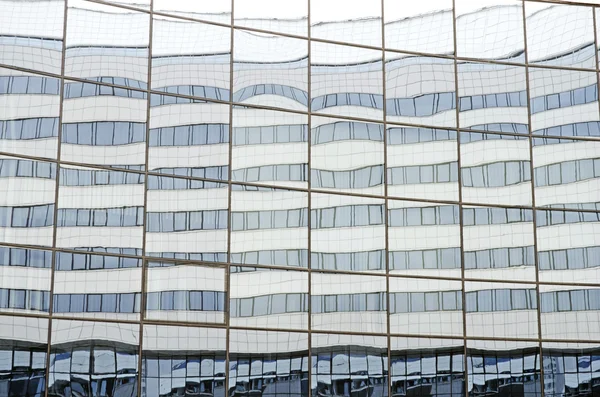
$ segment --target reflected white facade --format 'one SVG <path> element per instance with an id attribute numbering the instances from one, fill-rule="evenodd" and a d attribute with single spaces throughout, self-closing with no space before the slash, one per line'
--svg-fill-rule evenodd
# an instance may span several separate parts
<path id="1" fill-rule="evenodd" d="M 0 0 L 0 396 L 228 397 L 287 396 L 409 397 L 426 396 L 596 396 L 600 394 L 600 110 L 598 97 L 600 25 L 600 3 L 592 1 L 474 0 L 429 0 L 415 4 L 394 0 L 244 0 L 203 2 L 180 0 Z"/>

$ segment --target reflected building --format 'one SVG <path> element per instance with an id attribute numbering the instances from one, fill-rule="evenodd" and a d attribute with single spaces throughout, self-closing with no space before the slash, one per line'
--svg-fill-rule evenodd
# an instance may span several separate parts
<path id="1" fill-rule="evenodd" d="M 431 0 L 416 2 L 393 0 L 237 0 L 229 1 L 141 0 L 0 0 L 0 397 L 591 397 L 600 395 L 600 3 L 593 0 Z"/>

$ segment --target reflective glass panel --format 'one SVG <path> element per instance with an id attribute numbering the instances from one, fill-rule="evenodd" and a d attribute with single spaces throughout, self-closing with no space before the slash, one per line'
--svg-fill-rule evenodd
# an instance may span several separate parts
<path id="1" fill-rule="evenodd" d="M 211 323 L 223 323 L 225 319 L 225 269 L 217 267 L 200 266 L 196 264 L 150 261 L 148 265 L 146 287 L 146 299 L 145 318 L 158 320 Z"/>

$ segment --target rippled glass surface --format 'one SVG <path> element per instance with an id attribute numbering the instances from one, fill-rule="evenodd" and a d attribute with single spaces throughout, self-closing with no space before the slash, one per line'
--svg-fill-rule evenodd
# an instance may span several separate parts
<path id="1" fill-rule="evenodd" d="M 388 228 L 387 232 L 388 244 L 388 260 L 389 272 L 393 274 L 432 277 L 440 277 L 461 278 L 460 225 L 459 206 L 411 201 L 388 200 Z"/>
<path id="2" fill-rule="evenodd" d="M 384 171 L 383 167 L 384 137 L 383 125 L 374 123 L 353 122 L 339 119 L 320 117 L 312 117 L 311 122 L 311 187 L 314 189 L 382 195 L 384 186 Z"/>
<path id="3" fill-rule="evenodd" d="M 592 212 L 562 211 L 558 210 L 545 211 L 537 210 L 536 215 L 538 260 L 539 275 L 540 281 L 551 282 L 576 283 L 597 283 L 598 271 L 600 267 L 600 258 L 599 254 L 600 242 L 598 231 L 600 227 L 600 218 L 598 213 Z"/>
<path id="4" fill-rule="evenodd" d="M 106 397 L 115 397 L 119 396 L 134 397 L 138 394 L 139 326 L 134 324 L 125 324 L 101 322 L 53 320 L 52 323 L 49 376 L 48 386 L 50 395 L 71 395 L 92 396 L 100 390 Z"/>
<path id="5" fill-rule="evenodd" d="M 311 112 L 319 113 L 375 119 L 382 119 L 383 113 L 382 53 L 376 50 L 312 41 L 311 46 Z"/>
<path id="6" fill-rule="evenodd" d="M 71 0 L 69 4 L 66 33 L 65 67 L 64 71 L 65 75 L 93 81 L 101 81 L 129 87 L 146 89 L 148 78 L 148 61 L 149 29 L 150 23 L 148 14 L 123 8 L 110 6 L 83 0 Z M 112 3 L 140 3 L 148 0 L 116 0 Z"/>
<path id="7" fill-rule="evenodd" d="M 563 4 L 551 4 L 526 1 L 525 5 L 528 57 L 530 63 L 563 67 L 594 68 L 595 63 L 594 36 L 594 18 L 592 8 Z"/>
<path id="8" fill-rule="evenodd" d="M 308 310 L 309 304 L 308 287 L 308 273 L 288 270 L 242 267 L 235 267 L 231 269 L 230 282 L 230 325 L 241 326 L 267 328 L 298 329 L 308 329 Z"/>
<path id="9" fill-rule="evenodd" d="M 26 68 L 51 73 L 61 73 L 61 60 L 63 53 L 63 32 L 65 0 L 54 0 L 39 2 L 25 2 L 17 0 L 2 0 L 0 4 L 0 63 L 8 65 Z"/>
<path id="10" fill-rule="evenodd" d="M 511 208 L 474 207 L 463 207 L 463 227 L 464 261 L 465 277 L 480 279 L 499 280 L 519 280 L 532 282 L 536 280 L 533 215 L 533 211 L 528 209 Z"/>
<path id="11" fill-rule="evenodd" d="M 238 103 L 287 108 L 294 110 L 306 110 L 308 105 L 308 42 L 305 40 L 236 29 L 234 33 L 234 39 L 233 100 Z"/>
<path id="12" fill-rule="evenodd" d="M 394 0 L 384 0 L 384 9 L 385 47 L 389 49 L 404 50 L 436 54 L 454 54 L 453 40 L 454 36 L 453 17 L 452 12 L 453 4 L 451 0 L 433 0 L 421 2 L 404 3 Z"/>
<path id="13" fill-rule="evenodd" d="M 385 226 L 386 222 L 384 200 L 377 199 L 328 194 L 311 193 L 311 268 L 316 269 L 321 269 L 345 271 L 358 271 L 381 272 L 385 271 Z"/>
<path id="14" fill-rule="evenodd" d="M 456 339 L 409 338 L 391 337 L 390 342 L 391 366 L 391 384 L 392 396 L 440 396 L 457 397 L 465 394 L 465 370 L 464 341 Z"/>
<path id="15" fill-rule="evenodd" d="M 43 396 L 46 390 L 46 382 L 48 327 L 48 319 L 7 316 L 0 316 L 0 359 L 2 375 L 0 379 L 0 391 L 7 396 L 31 396 L 39 397 Z"/>
<path id="16" fill-rule="evenodd" d="M 600 358 L 600 351 L 598 343 L 572 343 L 544 342 L 542 345 L 542 361 L 544 373 L 544 395 L 553 396 L 563 395 L 568 393 L 593 394 L 598 393 L 599 388 L 598 373 L 600 369 L 600 365 L 598 361 Z"/>
<path id="17" fill-rule="evenodd" d="M 523 14 L 522 2 L 510 0 L 490 0 L 483 2 L 472 0 L 456 0 L 455 4 L 456 26 L 457 55 L 463 57 L 497 60 L 512 62 L 524 62 Z"/>
<path id="18" fill-rule="evenodd" d="M 227 185 L 223 183 L 208 181 L 150 175 L 147 182 L 146 241 L 146 255 L 151 257 L 206 261 L 211 262 L 227 262 L 228 191 Z"/>
<path id="19" fill-rule="evenodd" d="M 225 397 L 226 340 L 225 329 L 199 328 L 176 326 L 149 325 L 144 328 L 142 360 L 142 396 L 148 397 L 169 396 L 175 396 L 184 394 L 191 395 Z"/>
<path id="20" fill-rule="evenodd" d="M 442 200 L 457 200 L 459 192 L 458 175 L 457 131 L 435 128 L 399 126 L 388 125 L 387 134 L 387 191 L 389 196 L 421 199 Z"/>
<path id="21" fill-rule="evenodd" d="M 188 98 L 166 95 L 152 94 L 151 103 L 148 142 L 148 169 L 152 172 L 176 176 L 203 178 L 215 180 L 227 180 L 229 169 L 229 109 L 227 105 Z"/>
<path id="22" fill-rule="evenodd" d="M 308 334 L 302 333 L 245 330 L 231 330 L 229 338 L 229 361 L 227 390 L 229 396 L 252 395 L 287 395 L 296 397 L 309 396 L 309 381 L 308 377 L 309 365 L 308 349 L 309 343 Z"/>
<path id="23" fill-rule="evenodd" d="M 0 397 L 343 397 L 593 397 L 600 394 L 600 131 L 599 70 L 600 4 L 593 0 L 217 0 L 0 0 Z"/>
<path id="24" fill-rule="evenodd" d="M 538 304 L 537 293 L 535 284 L 492 282 L 465 282 L 465 295 L 466 329 L 467 335 L 472 337 L 521 338 L 538 338 L 538 321 L 537 314 Z"/>
<path id="25" fill-rule="evenodd" d="M 175 94 L 227 101 L 231 95 L 229 91 L 231 44 L 230 29 L 214 25 L 171 18 L 160 15 L 154 17 L 152 35 L 152 89 L 171 94 Z"/>
<path id="26" fill-rule="evenodd" d="M 64 91 L 61 142 L 61 160 L 138 171 L 145 169 L 147 106 L 147 94 L 143 91 L 79 82 L 66 81 Z"/>
<path id="27" fill-rule="evenodd" d="M 274 185 L 306 189 L 308 178 L 308 117 L 304 115 L 248 107 L 236 106 L 233 110 L 232 151 L 232 180 L 267 185 Z"/>
<path id="28" fill-rule="evenodd" d="M 126 253 L 140 256 L 143 239 L 144 211 L 144 175 L 140 173 L 76 166 L 61 166 L 60 171 L 60 184 L 58 196 L 56 243 L 57 247 L 94 252 Z"/>
<path id="29" fill-rule="evenodd" d="M 514 135 L 503 135 L 480 133 L 460 132 L 462 192 L 463 201 L 492 204 L 521 205 L 531 205 L 532 199 L 530 148 L 529 140 L 525 137 Z"/>
<path id="30" fill-rule="evenodd" d="M 2 111 L 0 113 L 0 150 L 7 153 L 56 159 L 57 155 L 58 145 L 60 102 L 60 79 L 0 67 L 0 102 Z"/>
<path id="31" fill-rule="evenodd" d="M 202 266 L 192 263 L 182 263 L 162 261 L 151 261 L 147 263 L 146 278 L 146 295 L 145 318 L 168 321 L 196 322 L 207 323 L 223 323 L 225 307 L 225 268 Z"/>
<path id="32" fill-rule="evenodd" d="M 385 338 L 369 336 L 334 334 L 313 334 L 311 339 L 312 395 L 331 396 L 358 396 L 363 395 L 377 397 L 388 397 L 388 369 L 387 342 Z"/>
<path id="33" fill-rule="evenodd" d="M 381 46 L 381 35 L 382 23 L 381 18 L 382 8 L 380 2 L 375 2 L 355 0 L 323 0 L 318 2 L 310 2 L 311 28 L 311 37 L 316 38 L 342 42 L 374 46 Z"/>
<path id="34" fill-rule="evenodd" d="M 234 4 L 235 10 L 234 23 L 238 26 L 242 26 L 246 27 L 290 34 L 300 36 L 307 36 L 308 32 L 308 0 L 301 0 L 289 2 L 283 2 L 275 0 L 235 0 Z"/>
<path id="35" fill-rule="evenodd" d="M 469 62 L 459 62 L 457 67 L 459 94 L 460 127 L 478 130 L 524 134 L 528 133 L 527 80 L 525 67 Z"/>
<path id="36" fill-rule="evenodd" d="M 231 213 L 230 224 L 231 232 L 230 259 L 232 263 L 248 265 L 269 265 L 299 267 L 308 267 L 308 196 L 306 192 L 239 185 L 232 185 L 231 200 Z"/>
<path id="37" fill-rule="evenodd" d="M 84 318 L 126 320 L 138 320 L 140 311 L 142 279 L 142 259 L 128 257 L 108 256 L 86 253 L 74 253 L 60 252 L 55 255 L 53 302 L 53 312 L 55 316 L 76 317 Z"/>
<path id="38" fill-rule="evenodd" d="M 390 315 L 390 332 L 400 334 L 462 336 L 463 332 L 462 316 L 463 298 L 461 281 L 414 279 L 395 277 L 390 277 L 389 283 Z"/>
<path id="39" fill-rule="evenodd" d="M 541 365 L 539 344 L 534 342 L 496 341 L 473 340 L 467 342 L 467 363 L 469 395 L 472 396 L 484 394 L 514 395 L 525 396 L 541 396 Z M 549 379 L 545 375 L 543 379 Z"/>
<path id="40" fill-rule="evenodd" d="M 155 13 L 158 13 L 206 21 L 210 21 L 225 24 L 231 24 L 231 13 L 232 1 L 215 1 L 211 2 L 197 1 L 192 2 L 185 0 L 153 0 L 153 9 Z"/>
<path id="41" fill-rule="evenodd" d="M 6 156 L 0 156 L 0 190 L 4 192 L 0 200 L 0 241 L 7 243 L 16 243 L 39 246 L 52 246 L 53 227 L 55 223 L 55 208 L 54 199 L 57 174 L 57 166 L 53 163 L 32 160 Z"/>

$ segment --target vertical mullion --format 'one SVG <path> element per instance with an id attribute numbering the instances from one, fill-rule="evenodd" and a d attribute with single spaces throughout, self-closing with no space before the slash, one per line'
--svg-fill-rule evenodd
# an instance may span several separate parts
<path id="1" fill-rule="evenodd" d="M 153 23 L 153 6 L 154 0 L 150 0 L 149 23 L 148 60 L 146 97 L 146 114 L 145 147 L 144 174 L 144 186 L 143 209 L 142 214 L 143 218 L 142 222 L 143 226 L 142 233 L 142 282 L 140 295 L 139 332 L 138 341 L 139 339 L 138 362 L 138 388 L 137 386 L 138 397 L 142 397 L 144 395 L 142 390 L 144 379 L 142 372 L 144 368 L 143 365 L 143 338 L 146 300 L 147 278 L 148 268 L 146 258 L 146 243 L 148 188 L 148 169 L 149 149 L 151 98 L 152 68 Z"/>
<path id="2" fill-rule="evenodd" d="M 524 43 L 524 51 L 526 92 L 529 135 L 528 133 L 529 147 L 530 173 L 531 201 L 532 212 L 533 234 L 534 257 L 535 275 L 535 284 L 537 308 L 536 313 L 538 329 L 538 350 L 540 366 L 540 379 L 538 384 L 540 388 L 540 396 L 544 397 L 544 373 L 542 351 L 542 346 L 541 307 L 539 279 L 539 266 L 537 240 L 537 215 L 535 199 L 535 184 L 534 177 L 532 124 L 531 119 L 531 105 L 530 90 L 529 65 L 527 39 L 527 21 L 525 8 L 527 3 L 525 0 L 521 0 L 522 10 L 523 35 Z"/>
<path id="3" fill-rule="evenodd" d="M 384 198 L 384 212 L 383 216 L 384 226 L 384 254 L 386 286 L 385 294 L 386 310 L 386 329 L 387 359 L 387 393 L 388 397 L 392 397 L 392 360 L 391 349 L 392 349 L 390 332 L 391 332 L 390 307 L 389 248 L 388 207 L 389 207 L 388 198 L 387 163 L 387 129 L 386 80 L 385 23 L 385 0 L 381 0 L 381 30 L 382 62 L 382 101 L 383 123 L 383 176 Z"/>
<path id="4" fill-rule="evenodd" d="M 46 357 L 45 380 L 45 386 L 44 396 L 47 397 L 49 392 L 51 344 L 52 328 L 54 286 L 56 253 L 57 228 L 58 218 L 58 203 L 60 179 L 61 138 L 62 134 L 63 109 L 64 95 L 64 78 L 66 50 L 67 17 L 68 15 L 68 0 L 64 0 L 62 44 L 61 53 L 61 60 L 59 84 L 59 103 L 58 126 L 57 149 L 55 167 L 56 167 L 55 178 L 55 189 L 53 214 L 52 237 L 51 265 L 50 270 L 50 286 L 48 307 L 49 307 Z"/>
<path id="5" fill-rule="evenodd" d="M 228 211 L 227 216 L 227 264 L 225 267 L 225 300 L 224 304 L 225 312 L 225 332 L 226 336 L 225 340 L 226 344 L 225 349 L 225 370 L 224 391 L 225 395 L 229 395 L 229 381 L 230 373 L 229 369 L 230 363 L 230 305 L 231 295 L 230 291 L 231 283 L 231 241 L 232 219 L 232 157 L 233 135 L 233 90 L 234 56 L 234 0 L 230 0 L 230 5 L 230 51 L 229 74 L 229 96 L 228 100 L 229 112 L 229 118 L 228 123 L 229 127 L 228 154 L 227 198 L 228 202 L 227 207 Z M 207 141 L 208 139 L 208 129 L 207 131 Z"/>
<path id="6" fill-rule="evenodd" d="M 307 395 L 312 397 L 312 301 L 312 265 L 311 261 L 312 251 L 311 237 L 312 221 L 312 200 L 311 185 L 312 181 L 311 176 L 312 172 L 311 161 L 312 129 L 312 118 L 311 103 L 312 99 L 311 60 L 311 0 L 307 0 L 307 155 L 308 171 L 306 176 L 307 182 L 307 264 L 308 300 L 307 305 L 308 317 L 307 321 L 308 331 L 308 379 L 307 386 L 308 390 Z"/>
<path id="7" fill-rule="evenodd" d="M 452 0 L 453 35 L 454 61 L 455 95 L 456 135 L 457 157 L 457 174 L 458 192 L 459 234 L 461 273 L 462 301 L 463 347 L 463 390 L 465 397 L 469 397 L 468 384 L 468 360 L 466 314 L 465 269 L 464 264 L 464 243 L 463 230 L 464 226 L 463 217 L 462 190 L 461 150 L 460 127 L 460 100 L 459 93 L 457 41 L 457 27 L 456 0 Z"/>

